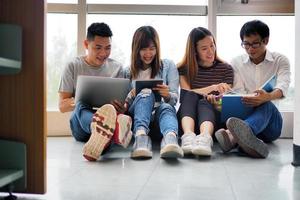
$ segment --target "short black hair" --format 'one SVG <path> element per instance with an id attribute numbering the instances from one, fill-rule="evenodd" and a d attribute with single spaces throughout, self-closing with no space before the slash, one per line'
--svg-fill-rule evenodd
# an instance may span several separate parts
<path id="1" fill-rule="evenodd" d="M 270 33 L 269 28 L 264 22 L 263 22 L 259 20 L 251 20 L 253 21 L 246 22 L 242 27 L 240 31 L 240 37 L 243 42 L 244 36 L 250 37 L 248 36 L 252 35 L 258 35 L 263 39 L 268 38 Z"/>
<path id="2" fill-rule="evenodd" d="M 105 23 L 93 23 L 88 27 L 87 32 L 87 40 L 92 41 L 90 40 L 94 40 L 95 36 L 107 37 L 111 37 L 113 35 L 111 30 L 109 26 Z"/>

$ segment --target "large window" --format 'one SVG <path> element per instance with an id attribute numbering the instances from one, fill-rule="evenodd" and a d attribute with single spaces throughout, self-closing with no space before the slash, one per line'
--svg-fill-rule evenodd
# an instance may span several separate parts
<path id="1" fill-rule="evenodd" d="M 166 5 L 207 5 L 207 0 L 183 0 L 185 1 L 179 0 L 125 0 L 127 1 L 121 0 L 87 0 L 87 3 L 96 4 L 137 4 L 141 5 L 141 4 L 145 5 L 147 4 Z M 55 0 L 51 0 L 53 1 Z"/>
<path id="2" fill-rule="evenodd" d="M 154 27 L 157 31 L 159 35 L 160 39 L 161 46 L 162 58 L 167 58 L 173 60 L 176 64 L 182 58 L 185 48 L 186 42 L 188 35 L 192 28 L 199 26 L 207 27 L 207 22 L 206 17 L 202 16 L 177 16 L 155 15 L 106 15 L 94 14 L 92 15 L 88 15 L 87 22 L 87 26 L 94 22 L 104 22 L 108 23 L 113 32 L 113 36 L 112 38 L 113 44 L 111 57 L 119 61 L 125 65 L 123 66 L 128 66 L 130 57 L 131 49 L 131 45 L 133 34 L 138 27 L 146 25 L 150 25 Z"/>
<path id="3" fill-rule="evenodd" d="M 47 110 L 58 110 L 58 88 L 61 75 L 65 65 L 67 62 L 77 55 L 77 14 L 48 14 L 47 17 Z"/>
<path id="4" fill-rule="evenodd" d="M 217 19 L 217 36 L 218 54 L 225 60 L 229 62 L 232 58 L 240 54 L 245 53 L 245 50 L 240 46 L 241 42 L 239 34 L 241 28 L 244 23 L 251 20 L 256 19 L 262 20 L 264 22 L 269 26 L 270 30 L 270 36 L 269 43 L 267 47 L 270 51 L 275 51 L 283 54 L 288 57 L 290 62 L 292 75 L 291 76 L 291 83 L 287 97 L 283 101 L 279 101 L 279 106 L 280 110 L 285 111 L 292 111 L 294 104 L 293 100 L 294 92 L 294 76 L 295 72 L 294 61 L 295 55 L 294 51 L 295 47 L 295 28 L 294 24 L 295 24 L 294 16 L 218 16 Z"/>
<path id="5" fill-rule="evenodd" d="M 162 58 L 167 58 L 172 59 L 175 63 L 179 62 L 183 55 L 185 48 L 187 37 L 192 28 L 200 26 L 209 27 L 217 27 L 217 41 L 218 53 L 224 60 L 229 61 L 235 56 L 244 52 L 240 45 L 239 31 L 243 23 L 252 19 L 260 19 L 264 21 L 269 25 L 271 30 L 270 41 L 268 48 L 272 51 L 276 51 L 282 53 L 288 57 L 291 63 L 292 79 L 291 85 L 288 96 L 280 104 L 280 109 L 292 111 L 293 107 L 294 81 L 294 16 L 284 16 L 284 13 L 279 16 L 218 16 L 214 25 L 214 15 L 222 13 L 234 12 L 235 15 L 239 15 L 241 4 L 235 1 L 216 1 L 200 0 L 130 0 L 126 1 L 122 0 L 48 0 L 47 31 L 47 106 L 48 110 L 58 110 L 58 86 L 62 71 L 67 62 L 74 57 L 80 54 L 84 54 L 82 43 L 85 37 L 86 28 L 93 22 L 106 22 L 111 28 L 113 32 L 113 44 L 111 57 L 123 63 L 124 67 L 129 65 L 129 61 L 131 48 L 131 42 L 134 31 L 139 27 L 145 25 L 152 25 L 158 32 L 160 37 L 162 53 Z M 263 14 L 266 2 L 262 5 L 257 1 L 258 6 L 263 7 L 259 10 Z M 270 10 L 276 12 L 277 6 Z M 208 2 L 212 7 L 208 9 Z M 226 2 L 231 5 L 226 7 Z M 232 5 L 237 7 L 232 9 Z M 244 9 L 246 5 L 241 5 Z M 211 9 L 214 5 L 216 9 Z"/>
<path id="6" fill-rule="evenodd" d="M 78 0 L 47 0 L 47 3 L 62 3 L 60 4 L 64 3 L 68 3 L 77 4 L 78 2 Z"/>

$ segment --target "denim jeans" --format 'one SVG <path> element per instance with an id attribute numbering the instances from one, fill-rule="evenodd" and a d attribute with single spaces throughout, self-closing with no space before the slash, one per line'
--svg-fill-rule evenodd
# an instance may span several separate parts
<path id="1" fill-rule="evenodd" d="M 276 107 L 272 102 L 267 102 L 257 107 L 254 111 L 245 121 L 251 128 L 254 134 L 265 142 L 271 142 L 275 140 L 280 136 L 282 128 L 282 118 L 280 113 Z"/>
<path id="2" fill-rule="evenodd" d="M 91 107 L 81 102 L 77 102 L 74 110 L 72 113 L 70 120 L 70 126 L 72 133 L 73 137 L 78 141 L 85 142 L 87 142 L 90 137 L 91 133 L 90 124 L 91 126 L 92 119 L 94 112 Z"/>
<path id="3" fill-rule="evenodd" d="M 144 130 L 148 134 L 150 130 L 149 127 L 151 121 L 155 120 L 159 125 L 161 135 L 165 135 L 170 132 L 178 133 L 178 123 L 175 108 L 168 103 L 162 102 L 158 107 L 154 108 L 155 100 L 154 95 L 150 89 L 143 89 L 135 98 L 132 104 L 129 109 L 129 113 L 133 116 L 133 130 L 135 134 L 139 130 Z M 153 116 L 152 113 L 153 111 L 155 111 Z"/>

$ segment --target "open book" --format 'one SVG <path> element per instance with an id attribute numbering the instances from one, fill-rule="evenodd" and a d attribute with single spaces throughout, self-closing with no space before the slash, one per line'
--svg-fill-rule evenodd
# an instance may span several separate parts
<path id="1" fill-rule="evenodd" d="M 247 96 L 254 96 L 255 94 L 248 95 L 242 94 L 226 94 L 222 96 L 222 101 L 221 118 L 221 122 L 226 122 L 227 119 L 231 117 L 236 117 L 244 120 L 245 119 L 252 113 L 254 108 L 252 107 L 246 106 L 242 101 L 242 97 Z"/>
<path id="2" fill-rule="evenodd" d="M 276 80 L 277 76 L 276 75 L 272 75 L 274 76 L 270 76 L 272 77 L 270 78 L 259 88 L 265 90 L 267 92 L 271 92 L 273 91 L 276 84 Z"/>
<path id="3" fill-rule="evenodd" d="M 232 92 L 225 94 L 222 97 L 221 121 L 222 122 L 226 122 L 226 120 L 230 117 L 236 117 L 244 120 L 245 119 L 253 112 L 254 108 L 252 107 L 246 106 L 242 101 L 242 97 L 247 96 L 254 96 L 257 94 L 239 94 Z M 271 92 L 274 88 L 276 83 L 276 75 L 274 75 L 264 83 L 259 89 L 263 89 L 267 92 Z"/>

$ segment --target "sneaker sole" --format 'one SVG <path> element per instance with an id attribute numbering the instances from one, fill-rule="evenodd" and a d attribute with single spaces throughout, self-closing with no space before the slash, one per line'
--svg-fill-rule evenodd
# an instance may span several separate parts
<path id="1" fill-rule="evenodd" d="M 192 153 L 192 146 L 188 146 L 190 147 L 181 147 L 181 148 L 183 151 L 184 155 L 191 155 Z"/>
<path id="2" fill-rule="evenodd" d="M 182 149 L 178 146 L 177 145 L 169 144 L 170 145 L 166 145 L 162 150 L 161 148 L 160 154 L 161 158 L 178 158 L 183 157 L 183 153 L 184 154 Z"/>
<path id="3" fill-rule="evenodd" d="M 210 150 L 198 148 L 197 149 L 193 149 L 192 152 L 192 154 L 199 156 L 211 156 L 212 155 L 212 151 Z"/>
<path id="4" fill-rule="evenodd" d="M 139 148 L 141 149 L 138 149 L 132 152 L 131 154 L 131 158 L 152 158 L 153 153 L 147 149 Z"/>
<path id="5" fill-rule="evenodd" d="M 243 121 L 237 118 L 229 118 L 226 123 L 227 127 L 232 134 L 237 140 L 237 142 L 242 149 L 249 155 L 252 157 L 257 158 L 265 158 L 268 156 L 269 152 L 267 145 L 262 141 L 255 136 L 252 131 L 250 127 Z"/>
<path id="6" fill-rule="evenodd" d="M 125 148 L 127 148 L 130 142 L 132 137 L 132 133 L 131 129 L 132 125 L 132 121 L 131 117 L 121 114 L 119 116 L 118 114 L 117 121 L 116 130 L 117 130 L 114 137 L 115 137 L 115 142 L 120 145 L 124 147 Z"/>
<path id="7" fill-rule="evenodd" d="M 225 130 L 223 129 L 221 129 L 219 130 L 215 133 L 216 140 L 218 141 L 220 147 L 224 153 L 226 153 L 230 151 L 232 148 L 233 150 L 233 145 L 231 145 L 230 139 L 225 136 L 224 135 L 223 133 L 227 134 Z"/>
<path id="8" fill-rule="evenodd" d="M 92 161 L 96 161 L 100 156 L 103 150 L 111 140 L 115 129 L 116 123 L 116 112 L 115 108 L 111 105 L 107 104 L 98 109 L 94 115 L 92 120 L 91 127 L 91 131 L 92 133 L 90 138 L 83 148 L 83 155 L 87 160 Z"/>

